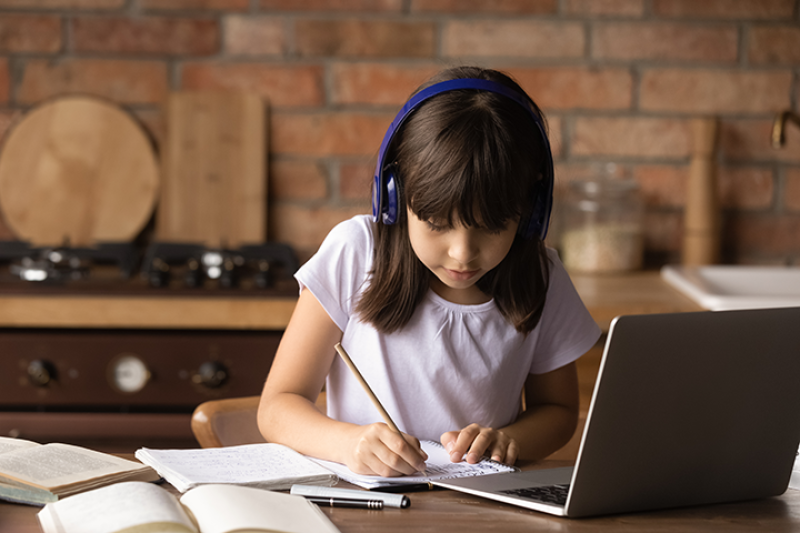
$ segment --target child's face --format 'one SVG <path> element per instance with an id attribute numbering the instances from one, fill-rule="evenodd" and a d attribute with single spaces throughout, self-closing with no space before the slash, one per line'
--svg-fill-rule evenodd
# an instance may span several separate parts
<path id="1" fill-rule="evenodd" d="M 485 274 L 498 265 L 505 257 L 510 249 L 517 231 L 518 221 L 510 222 L 503 230 L 496 232 L 474 227 L 466 227 L 458 223 L 453 227 L 447 227 L 446 222 L 441 225 L 436 221 L 421 220 L 408 208 L 408 224 L 410 243 L 418 258 L 435 276 L 431 282 L 431 288 L 442 297 L 454 303 L 465 304 L 474 304 L 486 302 L 491 298 L 476 287 L 476 282 Z"/>

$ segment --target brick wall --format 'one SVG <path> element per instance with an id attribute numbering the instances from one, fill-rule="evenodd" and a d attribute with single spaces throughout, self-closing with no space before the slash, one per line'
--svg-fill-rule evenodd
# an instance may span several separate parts
<path id="1" fill-rule="evenodd" d="M 711 114 L 720 118 L 719 187 L 724 214 L 724 258 L 726 262 L 800 264 L 800 128 L 789 126 L 787 147 L 777 152 L 768 144 L 772 119 L 777 110 L 798 109 L 800 97 L 800 1 L 789 0 L 0 0 L 0 136 L 24 111 L 44 99 L 67 92 L 91 93 L 112 99 L 138 115 L 158 140 L 164 134 L 162 103 L 168 91 L 179 89 L 243 89 L 261 94 L 270 103 L 270 239 L 293 243 L 304 258 L 313 251 L 333 224 L 356 213 L 367 212 L 372 166 L 382 135 L 400 104 L 423 79 L 446 65 L 472 63 L 506 70 L 515 76 L 544 109 L 549 120 L 560 185 L 598 163 L 611 162 L 640 182 L 647 202 L 647 251 L 655 263 L 678 260 L 691 144 L 690 119 Z M 12 236 L 0 223 L 0 238 Z"/>

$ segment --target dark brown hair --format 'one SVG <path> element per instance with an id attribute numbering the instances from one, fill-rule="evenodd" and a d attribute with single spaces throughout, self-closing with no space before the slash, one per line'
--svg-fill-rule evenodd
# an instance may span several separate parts
<path id="1" fill-rule="evenodd" d="M 501 230 L 511 221 L 519 220 L 521 228 L 527 225 L 533 205 L 534 187 L 545 171 L 545 143 L 534 121 L 517 103 L 502 95 L 479 90 L 459 90 L 439 94 L 424 102 L 408 118 L 396 135 L 387 157 L 400 177 L 398 219 L 394 225 L 377 224 L 372 276 L 356 308 L 362 319 L 372 324 L 380 331 L 389 333 L 406 325 L 429 288 L 431 272 L 417 258 L 409 241 L 406 206 L 421 220 L 447 221 L 451 227 L 455 217 L 465 226 Z M 544 245 L 539 236 L 525 236 L 518 233 L 507 256 L 477 282 L 477 286 L 493 299 L 504 317 L 520 332 L 528 333 L 538 324 L 546 297 L 549 267 Z M 497 71 L 471 67 L 459 67 L 442 71 L 417 90 L 442 81 L 460 78 L 481 78 L 501 83 L 524 95 L 524 91 L 508 76 Z M 544 117 L 534 102 L 530 101 L 531 110 L 544 121 Z"/>

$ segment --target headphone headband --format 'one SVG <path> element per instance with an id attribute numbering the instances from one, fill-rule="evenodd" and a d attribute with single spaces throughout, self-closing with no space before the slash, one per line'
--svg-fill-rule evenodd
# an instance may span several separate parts
<path id="1" fill-rule="evenodd" d="M 527 236 L 537 236 L 544 240 L 548 229 L 553 200 L 553 164 L 549 141 L 540 117 L 532 110 L 530 100 L 518 92 L 502 84 L 488 80 L 473 78 L 460 78 L 434 84 L 417 92 L 405 103 L 392 122 L 381 143 L 374 178 L 372 205 L 373 221 L 389 225 L 397 222 L 399 205 L 397 186 L 393 172 L 389 171 L 388 166 L 384 161 L 394 137 L 411 113 L 427 100 L 439 94 L 457 90 L 480 90 L 499 94 L 515 102 L 526 111 L 536 125 L 545 147 L 545 174 L 540 181 L 541 185 L 534 187 L 535 192 L 534 205 L 530 219 L 525 228 L 520 225 L 520 232 Z"/>

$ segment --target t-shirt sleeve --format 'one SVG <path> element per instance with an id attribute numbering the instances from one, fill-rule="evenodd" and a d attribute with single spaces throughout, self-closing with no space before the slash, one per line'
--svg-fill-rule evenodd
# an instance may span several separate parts
<path id="1" fill-rule="evenodd" d="M 352 314 L 372 261 L 372 237 L 369 216 L 358 216 L 343 222 L 334 227 L 325 239 L 316 254 L 309 259 L 295 274 L 301 291 L 307 288 L 317 299 L 337 326 L 344 331 Z"/>
<path id="2" fill-rule="evenodd" d="M 530 373 L 539 374 L 549 372 L 576 360 L 593 346 L 601 335 L 601 331 L 586 308 L 558 256 L 554 250 L 548 250 L 551 261 L 550 276 L 550 283 L 544 309 L 538 326 L 539 330 L 534 359 L 530 369 Z"/>

